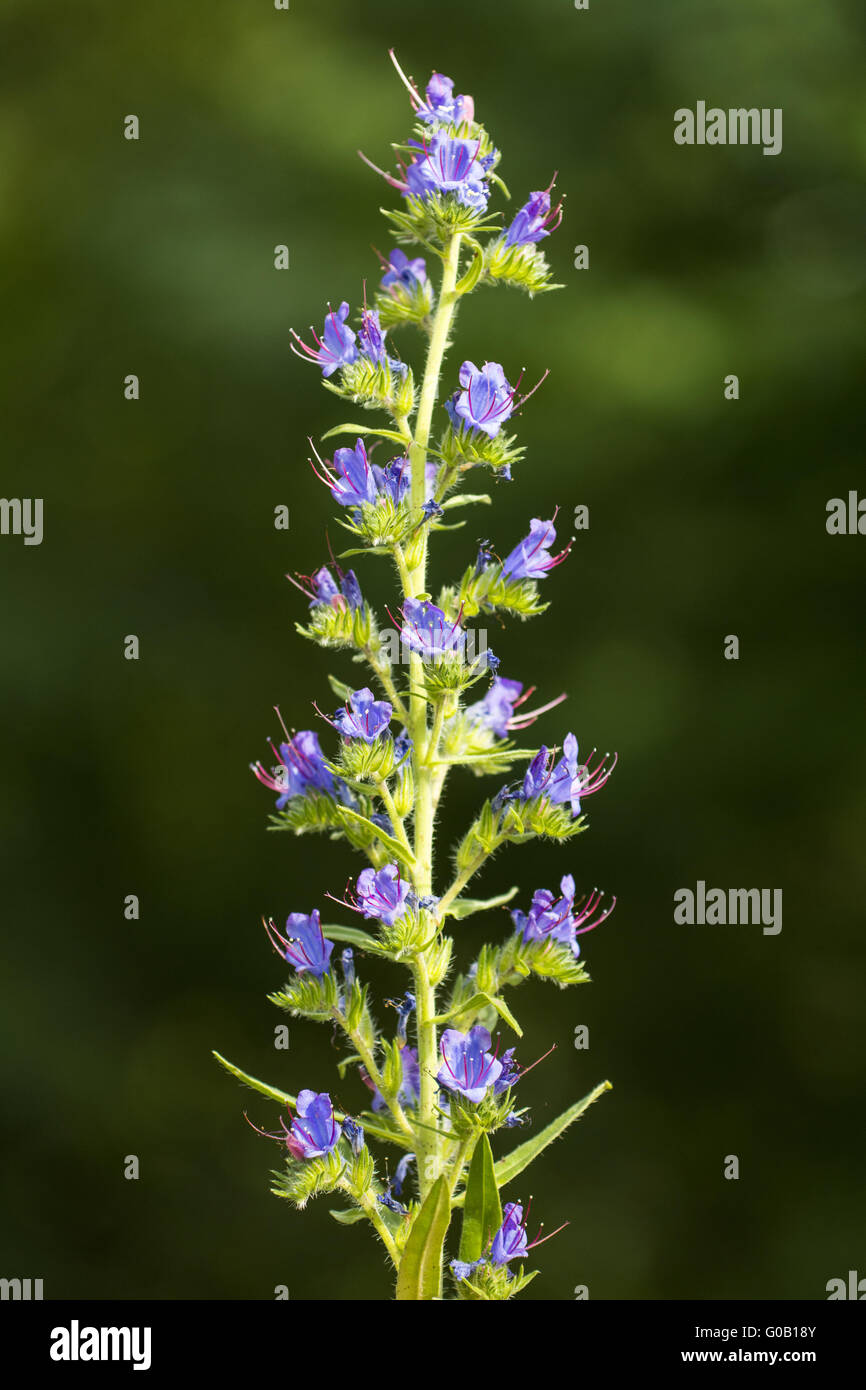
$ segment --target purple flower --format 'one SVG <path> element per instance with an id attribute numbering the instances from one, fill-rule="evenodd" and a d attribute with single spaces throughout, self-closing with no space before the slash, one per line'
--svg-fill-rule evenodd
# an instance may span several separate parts
<path id="1" fill-rule="evenodd" d="M 523 1207 L 515 1203 L 507 1203 L 503 1212 L 503 1223 L 493 1238 L 490 1258 L 492 1263 L 498 1265 L 507 1265 L 510 1260 L 526 1257 L 529 1248 L 523 1218 Z"/>
<path id="2" fill-rule="evenodd" d="M 355 981 L 355 976 L 354 953 L 350 947 L 346 947 L 341 954 L 341 964 L 344 981 L 347 989 L 351 989 Z"/>
<path id="3" fill-rule="evenodd" d="M 575 893 L 575 884 L 572 875 L 566 875 L 561 879 L 560 890 L 562 895 L 558 900 L 550 890 L 540 889 L 534 893 L 529 915 L 515 909 L 511 915 L 516 929 L 524 942 L 541 940 L 547 937 L 564 942 L 570 942 L 573 934 L 573 924 L 572 911 Z"/>
<path id="4" fill-rule="evenodd" d="M 427 279 L 425 259 L 419 257 L 410 260 L 400 248 L 394 248 L 391 252 L 387 263 L 388 267 L 380 282 L 382 289 L 395 290 L 398 286 L 412 291 L 416 285 L 424 285 Z"/>
<path id="5" fill-rule="evenodd" d="M 616 896 L 612 897 L 610 905 L 596 916 L 604 897 L 596 888 L 584 895 L 575 905 L 575 885 L 572 875 L 566 875 L 561 879 L 560 890 L 562 895 L 558 900 L 550 890 L 540 889 L 535 892 L 529 914 L 514 909 L 511 914 L 516 930 L 524 942 L 550 938 L 571 946 L 574 956 L 581 955 L 577 936 L 593 929 L 607 919 L 616 905 Z"/>
<path id="6" fill-rule="evenodd" d="M 305 794 L 310 789 L 321 791 L 331 795 L 335 795 L 335 779 L 325 764 L 317 735 L 311 731 L 300 731 L 290 741 L 279 744 L 279 752 L 271 744 L 272 752 L 280 764 L 273 774 L 269 772 L 259 762 L 251 765 L 254 774 L 261 783 L 270 789 L 279 793 L 275 809 L 282 810 L 291 798 Z"/>
<path id="7" fill-rule="evenodd" d="M 466 633 L 460 626 L 459 621 L 449 622 L 442 610 L 427 600 L 406 599 L 403 608 L 404 623 L 401 632 L 402 641 L 411 650 L 420 654 L 425 661 L 434 661 L 448 654 L 461 653 L 466 643 Z"/>
<path id="8" fill-rule="evenodd" d="M 494 1094 L 498 1095 L 511 1088 L 517 1083 L 521 1074 L 519 1066 L 514 1055 L 516 1049 L 510 1048 L 505 1051 L 500 1060 L 502 1067 L 501 1074 L 495 1082 L 493 1088 Z"/>
<path id="9" fill-rule="evenodd" d="M 338 610 L 349 608 L 355 610 L 363 605 L 363 597 L 354 571 L 343 572 L 338 569 L 338 580 L 335 581 L 328 567 L 324 565 L 309 578 L 310 590 L 303 589 L 310 595 L 310 609 L 323 604 Z"/>
<path id="10" fill-rule="evenodd" d="M 343 1122 L 342 1129 L 343 1136 L 349 1141 L 352 1151 L 355 1156 L 359 1155 L 365 1144 L 365 1136 L 363 1127 L 347 1116 Z"/>
<path id="11" fill-rule="evenodd" d="M 514 712 L 514 707 L 523 689 L 523 683 L 509 679 L 497 677 L 482 700 L 467 707 L 466 715 L 470 722 L 483 728 L 491 730 L 497 737 L 504 738 L 508 735 L 508 726 Z"/>
<path id="12" fill-rule="evenodd" d="M 437 1075 L 438 1082 L 447 1089 L 462 1095 L 471 1102 L 476 1104 L 483 1100 L 488 1090 L 499 1078 L 503 1070 L 503 1065 L 494 1055 L 488 1052 L 491 1040 L 489 1031 L 480 1025 L 476 1025 L 465 1034 L 455 1029 L 448 1029 L 443 1033 L 440 1046 L 443 1060 L 443 1064 Z"/>
<path id="13" fill-rule="evenodd" d="M 297 1097 L 297 1112 L 286 1138 L 287 1147 L 296 1159 L 309 1159 L 323 1156 L 333 1150 L 339 1141 L 341 1130 L 336 1121 L 330 1096 L 326 1093 L 316 1093 L 311 1090 L 302 1090 Z"/>
<path id="14" fill-rule="evenodd" d="M 411 1108 L 417 1105 L 420 1095 L 420 1070 L 416 1050 L 405 1046 L 401 1051 L 402 1083 L 396 1100 L 405 1108 Z M 386 1101 L 362 1067 L 361 1076 L 367 1086 L 373 1091 L 372 1110 L 377 1113 L 386 1108 Z"/>
<path id="15" fill-rule="evenodd" d="M 455 1277 L 459 1280 L 468 1279 L 475 1270 L 487 1262 L 482 1258 L 472 1262 L 468 1262 L 455 1259 L 450 1262 L 450 1267 Z"/>
<path id="16" fill-rule="evenodd" d="M 415 1161 L 416 1155 L 411 1152 L 407 1152 L 400 1160 L 395 1171 L 392 1186 L 394 1192 L 399 1198 L 402 1194 L 402 1189 L 405 1182 L 410 1164 Z"/>
<path id="17" fill-rule="evenodd" d="M 509 554 L 503 562 L 502 579 L 518 580 L 529 579 L 535 580 L 543 578 L 547 572 L 562 562 L 570 552 L 571 544 L 555 556 L 550 554 L 550 548 L 556 540 L 556 531 L 552 520 L 546 522 L 534 517 L 530 524 L 530 533 Z"/>
<path id="18" fill-rule="evenodd" d="M 292 346 L 298 356 L 304 355 L 322 367 L 324 377 L 328 378 L 339 368 L 350 364 L 357 360 L 356 334 L 346 324 L 350 306 L 344 300 L 336 313 L 329 307 L 325 320 L 322 339 L 311 329 L 316 346 L 310 349 L 292 329 L 292 334 L 301 351 Z"/>
<path id="19" fill-rule="evenodd" d="M 365 502 L 374 502 L 378 493 L 374 470 L 369 460 L 363 440 L 358 438 L 354 449 L 343 447 L 335 450 L 331 473 L 324 471 L 319 475 L 329 485 L 333 499 L 345 506 L 357 506 Z"/>
<path id="20" fill-rule="evenodd" d="M 455 97 L 453 93 L 454 81 L 443 74 L 434 72 L 427 85 L 425 95 L 426 101 L 416 106 L 416 113 L 421 121 L 428 125 L 449 124 L 457 125 L 463 122 L 471 122 L 474 118 L 474 102 L 472 98 L 464 95 Z"/>
<path id="21" fill-rule="evenodd" d="M 398 1024 L 397 1036 L 402 1042 L 406 1043 L 408 1019 L 415 1010 L 416 1004 L 416 998 L 412 992 L 407 991 L 401 1000 L 397 1002 Z"/>
<path id="22" fill-rule="evenodd" d="M 374 465 L 374 472 L 379 498 L 390 498 L 395 504 L 399 504 L 408 496 L 411 485 L 411 465 L 408 459 L 403 456 L 392 460 L 383 468 Z"/>
<path id="23" fill-rule="evenodd" d="M 562 203 L 551 211 L 550 187 L 546 190 L 531 193 L 529 200 L 518 212 L 505 232 L 504 242 L 505 246 L 518 246 L 536 243 L 558 227 L 562 219 Z"/>
<path id="24" fill-rule="evenodd" d="M 613 754 L 613 760 L 608 766 L 606 753 L 593 769 L 590 764 L 596 750 L 594 749 L 585 765 L 577 765 L 578 744 L 575 736 L 571 732 L 564 741 L 562 760 L 554 765 L 554 756 L 543 746 L 531 763 L 525 775 L 521 795 L 522 799 L 545 797 L 555 805 L 570 802 L 573 816 L 581 811 L 580 797 L 589 795 L 603 787 L 612 773 L 617 761 L 617 755 Z"/>
<path id="25" fill-rule="evenodd" d="M 402 878 L 398 866 L 394 862 L 378 870 L 371 868 L 364 869 L 359 875 L 356 883 L 354 903 L 349 904 L 367 919 L 376 919 L 392 927 L 398 917 L 402 917 L 411 901 L 411 885 L 406 879 Z"/>
<path id="26" fill-rule="evenodd" d="M 377 701 L 369 687 L 351 693 L 344 709 L 337 710 L 334 721 L 335 726 L 343 738 L 355 738 L 371 744 L 387 729 L 392 717 L 392 705 L 385 701 Z"/>
<path id="27" fill-rule="evenodd" d="M 319 979 L 329 971 L 329 963 L 334 943 L 323 936 L 319 911 L 314 909 L 311 915 L 292 913 L 287 917 L 285 938 L 280 934 L 271 920 L 265 921 L 265 929 L 274 948 L 287 962 L 293 966 L 299 975 L 308 972 Z"/>
<path id="28" fill-rule="evenodd" d="M 490 195 L 486 177 L 494 161 L 494 155 L 479 156 L 480 141 L 455 137 L 437 129 L 424 144 L 413 141 L 408 142 L 420 150 L 405 171 L 406 191 L 423 201 L 435 194 L 452 194 L 458 202 L 476 212 L 484 212 Z"/>
<path id="29" fill-rule="evenodd" d="M 454 425 L 467 425 L 471 428 L 481 430 L 491 438 L 497 435 L 502 425 L 513 413 L 515 392 L 506 379 L 501 364 L 487 361 L 480 370 L 472 361 L 465 361 L 460 368 L 459 379 L 462 390 L 458 391 L 444 404 Z"/>

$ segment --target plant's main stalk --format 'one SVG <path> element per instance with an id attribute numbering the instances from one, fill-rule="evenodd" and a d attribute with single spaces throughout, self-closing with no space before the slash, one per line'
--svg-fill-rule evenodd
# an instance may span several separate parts
<path id="1" fill-rule="evenodd" d="M 426 467 L 432 415 L 438 396 L 441 370 L 457 305 L 456 287 L 460 254 L 461 234 L 452 235 L 443 259 L 443 276 L 428 349 L 412 444 L 410 448 L 412 506 L 420 512 L 426 499 Z M 410 665 L 410 731 L 412 739 L 415 785 L 414 818 L 415 889 L 420 898 L 432 894 L 432 863 L 434 832 L 434 770 L 431 765 L 435 749 L 430 747 L 423 667 L 420 657 L 413 653 Z M 418 1052 L 420 1073 L 418 1174 L 421 1196 L 425 1196 L 438 1175 L 439 1147 L 435 1110 L 437 1054 L 435 989 L 430 984 L 427 951 L 420 954 L 414 966 Z M 417 598 L 426 591 L 427 531 L 423 527 L 414 564 L 409 568 L 404 585 L 406 598 Z"/>

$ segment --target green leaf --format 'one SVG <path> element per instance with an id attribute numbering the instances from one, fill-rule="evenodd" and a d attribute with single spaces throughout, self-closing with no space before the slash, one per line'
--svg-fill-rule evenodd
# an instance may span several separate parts
<path id="1" fill-rule="evenodd" d="M 435 1019 L 435 1024 L 442 1024 L 468 1013 L 477 1014 L 482 1008 L 493 1007 L 500 1016 L 512 1029 L 518 1036 L 523 1037 L 522 1030 L 506 1004 L 500 997 L 491 995 L 480 990 L 470 997 L 466 1002 L 456 1006 L 446 1014 Z"/>
<path id="2" fill-rule="evenodd" d="M 285 1105 L 296 1103 L 296 1098 L 288 1093 L 273 1087 L 245 1073 L 224 1058 L 218 1052 L 213 1051 L 213 1055 L 222 1067 L 248 1087 L 264 1095 Z"/>
<path id="3" fill-rule="evenodd" d="M 454 295 L 458 298 L 472 291 L 478 282 L 484 265 L 484 251 L 480 244 L 473 238 L 466 236 L 465 243 L 473 248 L 473 258 L 472 262 L 467 270 L 455 286 Z"/>
<path id="4" fill-rule="evenodd" d="M 411 440 L 395 431 L 350 423 L 334 427 L 321 436 L 322 440 L 342 434 L 366 435 L 372 434 L 382 438 L 393 440 L 406 447 L 410 444 Z"/>
<path id="5" fill-rule="evenodd" d="M 459 1254 L 460 1260 L 471 1263 L 479 1259 L 492 1237 L 502 1224 L 502 1211 L 497 1185 L 493 1158 L 488 1135 L 484 1133 L 476 1146 L 470 1166 L 465 1195 L 463 1220 Z"/>
<path id="6" fill-rule="evenodd" d="M 451 916 L 458 920 L 462 920 L 479 912 L 503 906 L 510 902 L 518 892 L 516 885 L 505 893 L 485 900 L 468 898 L 457 898 L 447 910 L 445 916 Z"/>
<path id="7" fill-rule="evenodd" d="M 441 504 L 444 511 L 477 503 L 482 504 L 492 505 L 492 497 L 488 494 L 460 494 L 446 500 Z"/>
<path id="8" fill-rule="evenodd" d="M 331 1209 L 329 1213 L 339 1224 L 346 1226 L 351 1226 L 367 1218 L 365 1212 L 359 1208 L 352 1208 L 347 1210 Z"/>
<path id="9" fill-rule="evenodd" d="M 383 554 L 391 554 L 391 547 L 384 546 L 367 546 L 351 548 L 339 553 L 337 557 L 339 559 L 346 558 L 358 555 Z"/>
<path id="10" fill-rule="evenodd" d="M 442 1249 L 450 1221 L 450 1209 L 449 1192 L 444 1177 L 440 1176 L 431 1188 L 425 1201 L 415 1217 L 400 1263 L 396 1289 L 396 1300 L 430 1301 L 439 1298 Z"/>
<path id="11" fill-rule="evenodd" d="M 325 937 L 336 941 L 346 942 L 363 950 L 381 954 L 387 954 L 379 943 L 368 933 L 360 929 L 346 926 L 329 924 L 322 926 L 322 931 Z"/>
<path id="12" fill-rule="evenodd" d="M 611 1082 L 604 1081 L 585 1097 L 570 1107 L 542 1131 L 519 1146 L 495 1165 L 497 1185 L 501 1188 L 521 1174 L 541 1152 L 563 1134 L 570 1125 L 582 1116 L 585 1111 L 607 1091 L 612 1089 Z"/>
<path id="13" fill-rule="evenodd" d="M 247 1086 L 263 1095 L 284 1105 L 296 1106 L 296 1097 L 257 1079 L 245 1073 L 215 1051 L 213 1055 L 223 1068 Z M 393 1132 L 385 1127 L 379 1128 L 374 1121 L 365 1117 L 364 1128 L 366 1132 L 386 1142 L 393 1143 L 408 1149 L 410 1145 L 408 1138 L 399 1132 Z M 334 1114 L 338 1123 L 342 1123 L 347 1118 L 344 1113 L 335 1109 Z"/>
<path id="14" fill-rule="evenodd" d="M 400 842 L 376 825 L 373 821 L 348 807 L 341 805 L 338 809 L 339 815 L 344 819 L 363 826 L 370 830 L 383 846 L 387 848 L 404 864 L 411 869 L 415 867 L 413 858 L 406 851 Z"/>

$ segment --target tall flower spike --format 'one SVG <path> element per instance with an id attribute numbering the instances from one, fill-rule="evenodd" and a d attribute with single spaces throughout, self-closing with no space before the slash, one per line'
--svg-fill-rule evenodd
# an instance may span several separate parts
<path id="1" fill-rule="evenodd" d="M 385 214 L 394 238 L 369 305 L 365 285 L 359 320 L 350 327 L 348 302 L 328 307 L 320 335 L 290 337 L 293 352 L 319 367 L 328 391 L 379 417 L 370 424 L 337 425 L 323 437 L 343 436 L 328 459 L 311 443 L 310 465 L 327 492 L 353 548 L 291 579 L 309 606 L 298 632 L 324 649 L 348 655 L 365 673 L 352 680 L 351 667 L 328 674 L 332 696 L 312 705 L 328 725 L 324 735 L 286 729 L 269 746 L 274 763 L 253 763 L 254 776 L 277 798 L 269 829 L 327 835 L 335 851 L 358 853 L 342 901 L 356 924 L 324 928 L 318 909 L 263 924 L 279 962 L 272 1001 L 293 1017 L 326 1024 L 349 1106 L 359 1080 L 368 1088 L 367 1109 L 349 1111 L 325 1090 L 302 1089 L 272 1136 L 284 1150 L 271 1190 L 302 1208 L 312 1196 L 339 1193 L 337 1219 L 368 1221 L 398 1274 L 398 1297 L 506 1300 L 519 1293 L 534 1273 L 517 1267 L 532 1248 L 521 1203 L 511 1202 L 481 1236 L 472 1226 L 479 1181 L 502 1174 L 502 1131 L 525 1122 L 541 1078 L 487 1028 L 495 1012 L 523 1036 L 503 997 L 519 980 L 548 979 L 563 987 L 587 979 L 577 960 L 580 936 L 604 922 L 616 903 L 595 889 L 577 898 L 572 874 L 558 874 L 559 889 L 540 887 L 512 913 L 514 932 L 497 944 L 477 944 L 475 965 L 448 981 L 461 933 L 476 937 L 483 912 L 513 898 L 476 896 L 473 881 L 496 851 L 533 839 L 566 840 L 586 827 L 577 817 L 584 799 L 606 784 L 617 758 L 580 758 L 574 733 L 559 747 L 522 748 L 514 736 L 561 702 L 563 694 L 532 708 L 535 686 L 500 676 L 483 627 L 466 625 L 483 615 L 531 617 L 544 610 L 537 585 L 570 551 L 556 549 L 556 517 L 536 518 L 503 560 L 489 541 L 480 541 L 475 566 L 431 593 L 430 549 L 439 531 L 456 529 L 450 509 L 492 500 L 468 493 L 466 474 L 481 466 L 502 482 L 526 453 L 508 425 L 532 394 L 508 377 L 496 346 L 481 364 L 455 351 L 451 380 L 442 367 L 454 343 L 455 311 L 479 287 L 511 286 L 531 296 L 555 288 L 543 245 L 563 214 L 552 202 L 553 181 L 504 217 L 490 205 L 496 189 L 508 193 L 498 174 L 499 150 L 449 76 L 434 70 L 424 89 L 406 76 L 393 58 L 413 112 L 395 142 L 396 172 L 379 171 L 394 195 Z M 438 814 L 456 767 L 482 777 L 507 774 L 521 760 L 515 780 L 484 801 L 449 859 Z M 385 559 L 400 596 L 380 605 L 396 630 L 386 630 L 371 602 L 375 580 L 340 565 Z M 427 1236 L 444 1227 L 456 1245 L 461 1202 L 468 1219 L 452 1285 L 442 1287 L 442 1253 Z M 290 1070 L 271 1088 L 227 1064 L 234 1075 L 274 1096 L 304 1079 Z M 561 1131 L 585 1104 L 571 1107 L 538 1134 Z M 392 356 L 392 333 L 406 328 L 407 362 Z M 424 1233 L 423 1269 L 408 1256 Z M 379 962 L 391 997 L 375 996 Z M 286 678 L 297 685 L 300 667 L 290 665 Z M 488 675 L 476 697 L 466 693 Z"/>

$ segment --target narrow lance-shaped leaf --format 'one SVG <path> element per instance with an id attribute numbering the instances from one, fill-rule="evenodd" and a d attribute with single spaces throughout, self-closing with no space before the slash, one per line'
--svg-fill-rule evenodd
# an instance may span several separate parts
<path id="1" fill-rule="evenodd" d="M 296 1097 L 255 1078 L 244 1072 L 214 1050 L 213 1055 L 223 1068 L 249 1088 L 286 1106 L 296 1106 Z M 408 1137 L 379 1127 L 365 1115 L 363 1122 L 365 1132 L 385 1142 L 393 1143 L 405 1148 L 410 1147 Z M 347 1118 L 344 1113 L 335 1109 L 334 1114 L 336 1121 L 341 1124 Z"/>
<path id="2" fill-rule="evenodd" d="M 475 1015 L 484 1007 L 493 1007 L 500 1016 L 518 1036 L 523 1037 L 522 1029 L 506 1004 L 500 997 L 491 995 L 482 991 L 478 991 L 465 1002 L 456 1006 L 446 1014 L 436 1018 L 435 1023 L 442 1024 L 467 1014 Z"/>
<path id="3" fill-rule="evenodd" d="M 571 1124 L 582 1116 L 586 1109 L 607 1091 L 613 1089 L 610 1082 L 605 1081 L 582 1099 L 570 1107 L 548 1126 L 495 1164 L 496 1181 L 500 1190 L 525 1170 L 540 1153 L 564 1133 Z M 453 1205 L 459 1207 L 464 1205 L 466 1192 L 454 1199 Z"/>
<path id="4" fill-rule="evenodd" d="M 440 1287 L 442 1250 L 450 1219 L 449 1191 L 444 1177 L 440 1176 L 430 1190 L 425 1201 L 416 1216 L 401 1259 L 396 1288 L 396 1300 L 432 1300 L 439 1297 Z"/>
<path id="5" fill-rule="evenodd" d="M 484 1133 L 476 1146 L 470 1166 L 465 1195 L 463 1222 L 459 1252 L 459 1260 L 471 1263 L 479 1259 L 502 1222 L 502 1211 L 496 1179 L 494 1163 L 488 1135 Z"/>
<path id="6" fill-rule="evenodd" d="M 507 905 L 519 891 L 516 886 L 504 893 L 487 899 L 458 898 L 449 906 L 444 915 L 454 917 L 458 921 L 480 912 Z"/>
<path id="7" fill-rule="evenodd" d="M 555 1120 L 536 1135 L 529 1139 L 495 1164 L 497 1184 L 502 1188 L 523 1172 L 540 1153 L 564 1133 L 569 1126 L 582 1116 L 585 1111 L 607 1091 L 612 1089 L 611 1082 L 605 1081 L 597 1086 L 593 1091 L 570 1107 Z"/>

